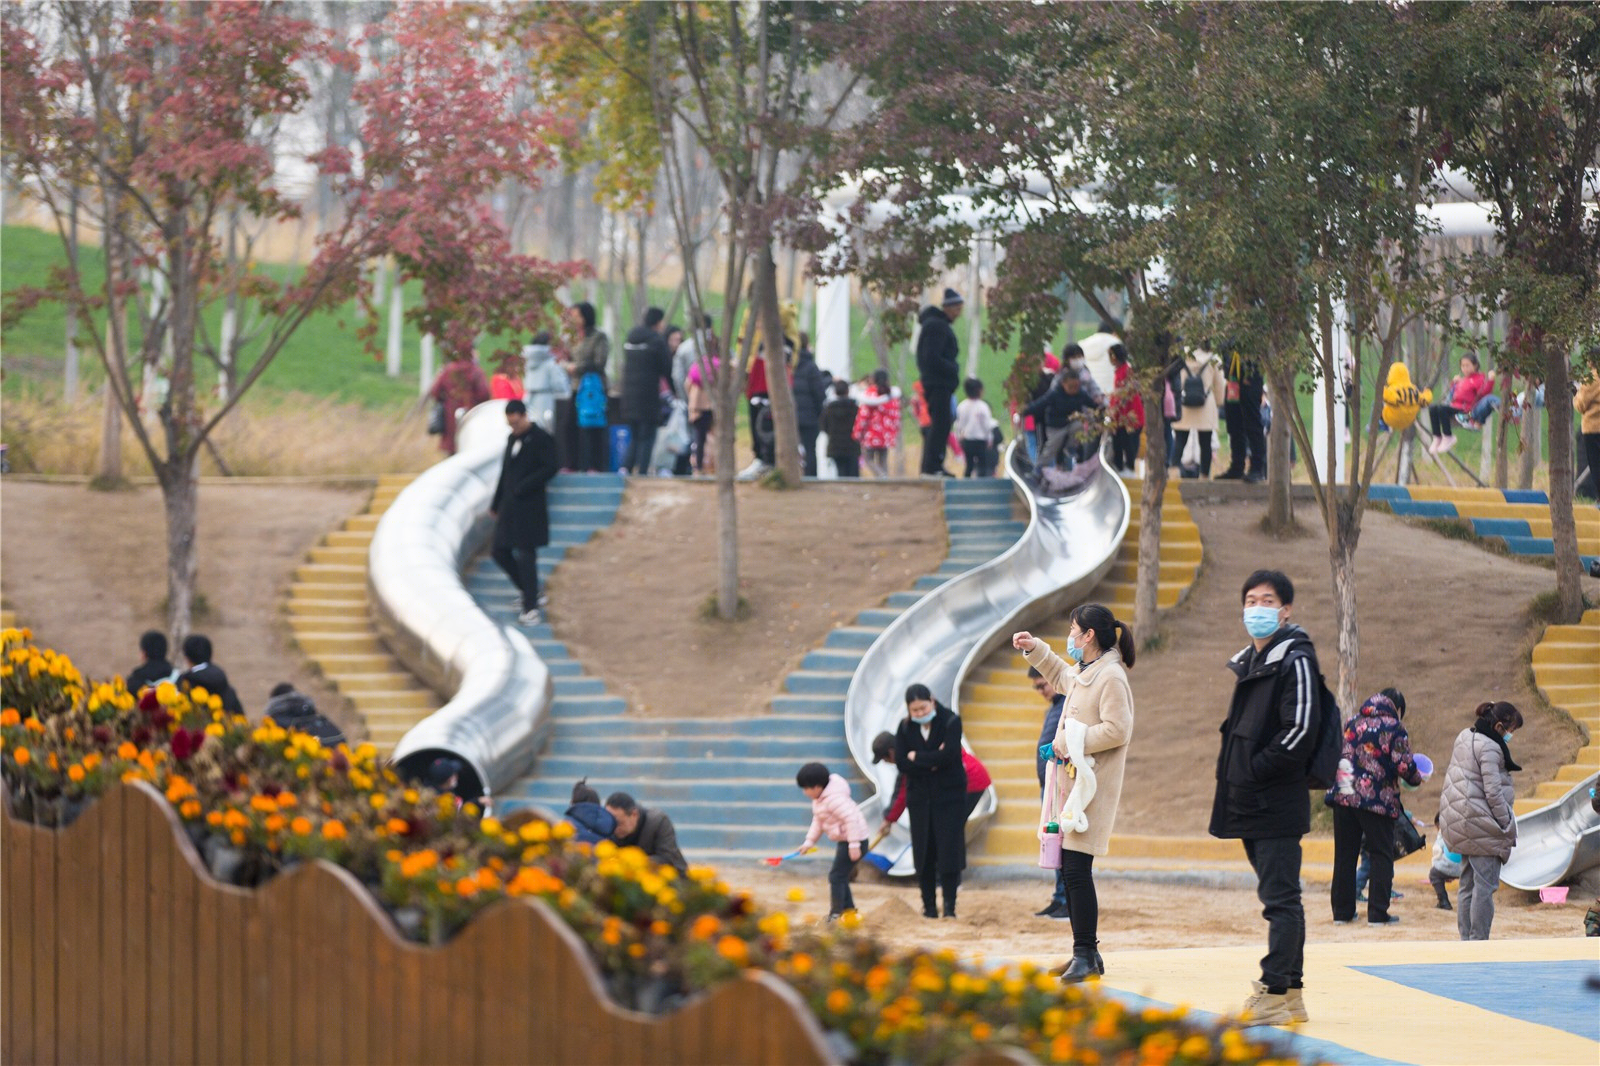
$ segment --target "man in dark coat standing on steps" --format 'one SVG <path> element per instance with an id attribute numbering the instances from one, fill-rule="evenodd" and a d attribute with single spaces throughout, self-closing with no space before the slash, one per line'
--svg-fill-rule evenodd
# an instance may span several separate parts
<path id="1" fill-rule="evenodd" d="M 646 310 L 642 324 L 629 332 L 623 347 L 622 407 L 623 419 L 630 429 L 630 441 L 623 468 L 635 475 L 649 475 L 657 432 L 662 420 L 661 386 L 664 379 L 672 389 L 672 354 L 667 347 L 665 337 L 665 312 L 656 306 Z"/>
<path id="2" fill-rule="evenodd" d="M 495 520 L 491 555 L 521 593 L 521 613 L 518 620 L 521 625 L 538 625 L 542 620 L 540 609 L 545 602 L 539 593 L 536 551 L 550 542 L 546 487 L 561 467 L 555 439 L 530 419 L 522 400 L 507 401 L 504 415 L 511 430 L 490 512 Z"/>
<path id="3" fill-rule="evenodd" d="M 917 363 L 930 423 L 926 430 L 920 471 L 923 476 L 955 476 L 944 469 L 946 448 L 953 422 L 953 399 L 955 391 L 960 384 L 959 343 L 952 326 L 963 310 L 964 299 L 953 289 L 947 287 L 940 307 L 926 306 L 919 316 L 920 333 L 916 349 Z"/>

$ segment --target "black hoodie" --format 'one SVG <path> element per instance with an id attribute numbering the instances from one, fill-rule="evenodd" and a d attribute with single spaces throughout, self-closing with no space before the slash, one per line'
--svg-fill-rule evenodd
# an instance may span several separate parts
<path id="1" fill-rule="evenodd" d="M 916 349 L 918 370 L 925 394 L 935 390 L 953 394 L 960 382 L 959 345 L 951 320 L 942 308 L 928 305 L 919 315 L 921 330 Z"/>

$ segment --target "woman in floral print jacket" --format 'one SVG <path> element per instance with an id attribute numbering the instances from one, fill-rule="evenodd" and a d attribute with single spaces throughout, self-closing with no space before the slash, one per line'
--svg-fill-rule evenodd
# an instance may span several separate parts
<path id="1" fill-rule="evenodd" d="M 1400 798 L 1401 779 L 1414 787 L 1424 780 L 1411 754 L 1409 737 L 1402 723 L 1406 702 L 1398 690 L 1388 689 L 1368 699 L 1345 726 L 1339 784 L 1327 792 L 1326 801 L 1333 811 L 1335 847 L 1333 879 L 1330 891 L 1334 922 L 1353 921 L 1356 905 L 1355 869 L 1363 843 L 1371 858 L 1367 919 L 1370 924 L 1390 924 L 1400 920 L 1388 914 L 1393 877 L 1395 821 L 1404 814 Z"/>

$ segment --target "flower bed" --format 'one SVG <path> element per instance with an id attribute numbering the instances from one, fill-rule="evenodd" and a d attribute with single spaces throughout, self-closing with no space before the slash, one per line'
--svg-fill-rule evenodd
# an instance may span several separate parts
<path id="1" fill-rule="evenodd" d="M 1030 965 L 984 972 L 960 964 L 950 952 L 892 952 L 862 933 L 853 919 L 820 933 L 792 930 L 782 913 L 764 913 L 702 866 L 684 876 L 650 862 L 639 849 L 575 844 L 570 827 L 521 816 L 500 821 L 398 778 L 369 745 L 326 749 L 315 738 L 224 714 L 217 699 L 197 689 L 186 695 L 167 685 L 132 695 L 119 682 L 87 683 L 66 658 L 34 646 L 27 630 L 5 630 L 0 669 L 0 767 L 16 817 L 50 826 L 66 825 L 108 786 L 119 781 L 146 780 L 170 801 L 214 875 L 235 885 L 259 885 L 290 864 L 321 858 L 341 866 L 366 885 L 409 939 L 440 944 L 493 901 L 523 897 L 545 901 L 584 942 L 615 1000 L 626 1006 L 658 1014 L 749 969 L 771 972 L 795 988 L 836 1041 L 839 1057 L 860 1062 L 949 1061 L 991 1045 L 1014 1045 L 1047 1062 L 1254 1062 L 1273 1050 L 1230 1026 L 1198 1027 L 1176 1011 L 1132 1010 L 1077 986 L 1065 989 Z"/>

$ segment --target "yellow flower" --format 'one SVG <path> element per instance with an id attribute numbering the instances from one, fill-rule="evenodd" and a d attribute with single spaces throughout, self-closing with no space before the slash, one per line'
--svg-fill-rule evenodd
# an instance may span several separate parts
<path id="1" fill-rule="evenodd" d="M 564 841 L 572 839 L 576 831 L 574 826 L 569 823 L 563 821 L 558 823 L 550 829 L 553 839 L 560 841 Z"/>
<path id="2" fill-rule="evenodd" d="M 605 859 L 615 857 L 618 850 L 617 846 L 613 841 L 607 840 L 601 840 L 594 845 L 594 854 L 597 859 Z"/>
<path id="3" fill-rule="evenodd" d="M 839 919 L 839 923 L 840 927 L 848 931 L 854 931 L 859 929 L 862 924 L 862 919 L 859 911 L 852 909 L 843 913 Z"/>
<path id="4" fill-rule="evenodd" d="M 402 794 L 402 798 L 406 804 L 416 805 L 420 799 L 419 793 L 414 789 L 407 789 Z"/>
<path id="5" fill-rule="evenodd" d="M 204 731 L 207 736 L 214 737 L 222 737 L 226 731 L 220 723 L 214 722 L 205 726 Z"/>
<path id="6" fill-rule="evenodd" d="M 480 827 L 485 834 L 491 836 L 498 836 L 502 831 L 502 826 L 498 819 L 491 817 L 486 817 L 480 823 Z"/>
<path id="7" fill-rule="evenodd" d="M 386 797 L 381 793 L 373 793 L 369 798 L 369 802 L 372 808 L 377 809 L 382 809 L 386 803 Z"/>
<path id="8" fill-rule="evenodd" d="M 524 823 L 517 832 L 522 841 L 530 843 L 542 843 L 549 840 L 551 833 L 550 826 L 542 820 L 535 820 Z"/>
<path id="9" fill-rule="evenodd" d="M 799 887 L 793 887 L 788 890 L 786 897 L 790 902 L 802 902 L 806 899 L 806 895 L 803 889 Z"/>

